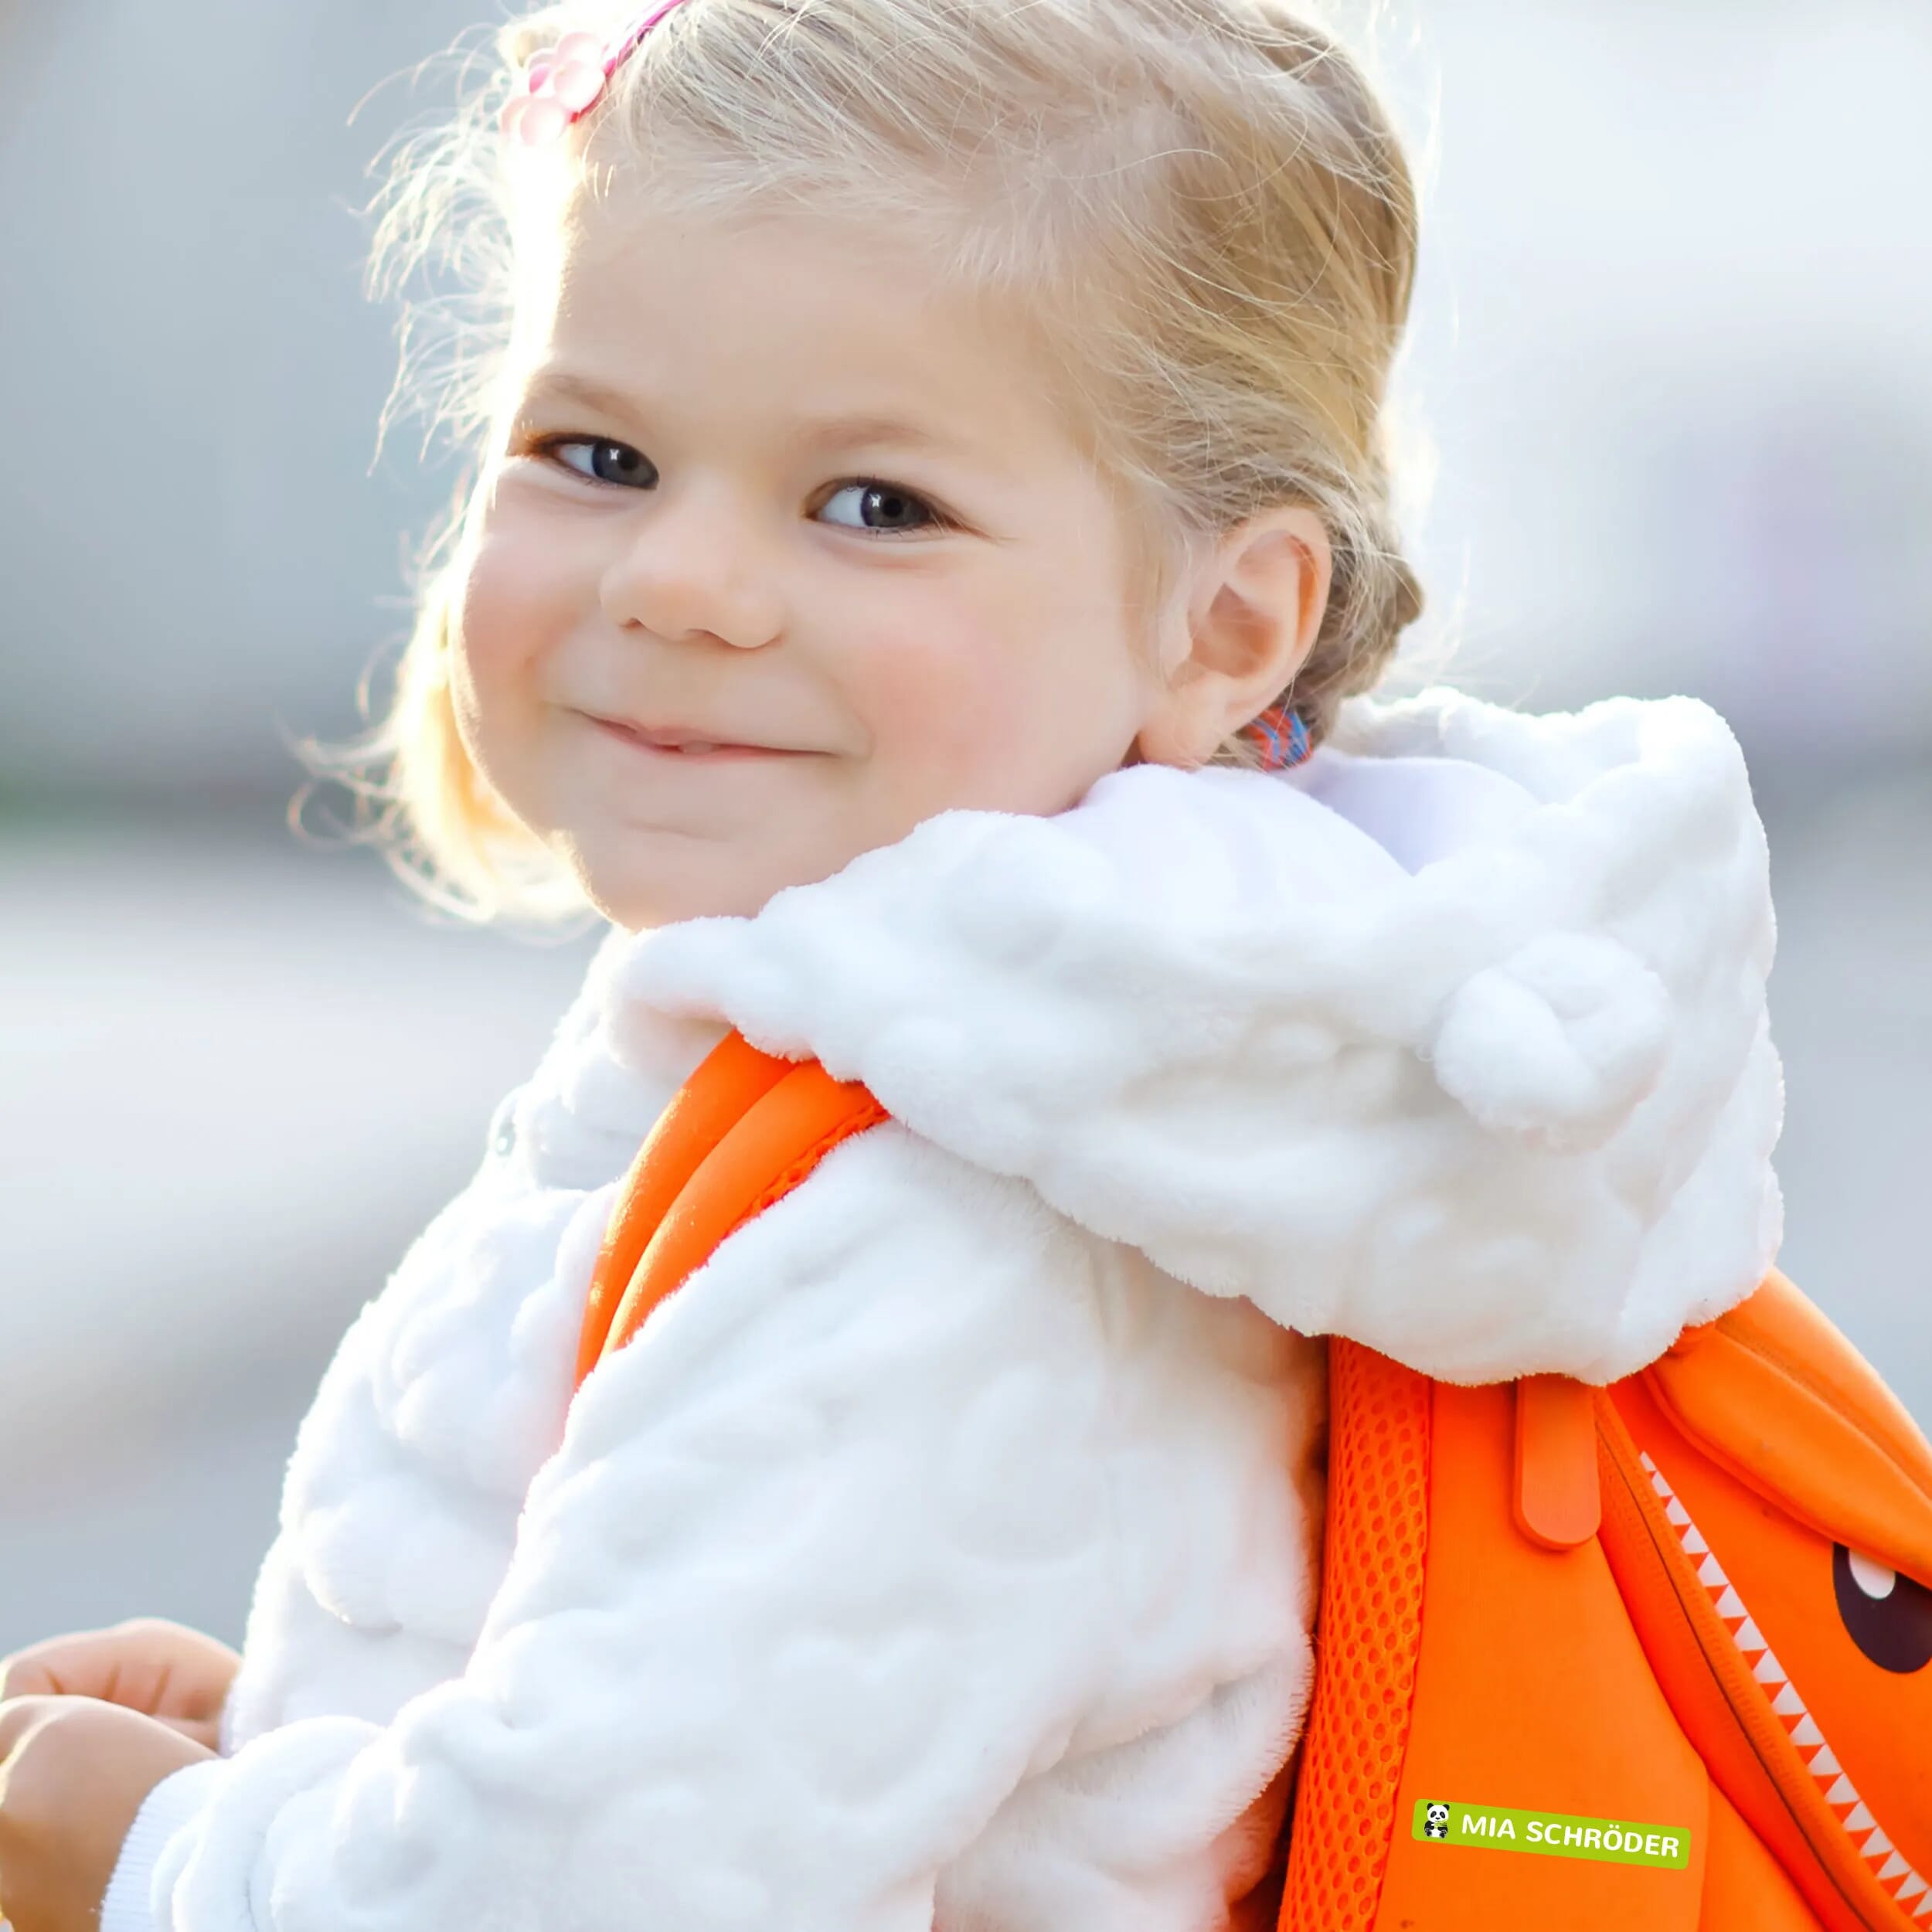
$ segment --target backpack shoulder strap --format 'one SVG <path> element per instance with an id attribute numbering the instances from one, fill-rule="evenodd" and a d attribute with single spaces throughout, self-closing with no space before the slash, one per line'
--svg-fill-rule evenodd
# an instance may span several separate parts
<path id="1" fill-rule="evenodd" d="M 626 1345 L 652 1311 L 700 1267 L 730 1233 L 798 1185 L 838 1143 L 890 1117 L 862 1083 L 835 1081 L 817 1060 L 793 1063 L 753 1048 L 734 1029 L 702 1063 L 671 1101 L 645 1141 L 624 1181 L 593 1274 L 580 1342 L 575 1386 L 579 1387 L 601 1359 Z"/>

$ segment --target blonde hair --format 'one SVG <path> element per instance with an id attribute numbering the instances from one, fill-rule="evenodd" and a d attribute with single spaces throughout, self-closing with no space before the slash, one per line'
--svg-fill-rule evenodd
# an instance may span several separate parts
<path id="1" fill-rule="evenodd" d="M 682 208 L 741 211 L 756 197 L 874 220 L 925 249 L 936 276 L 1022 297 L 1075 423 L 1146 536 L 1136 607 L 1159 608 L 1199 542 L 1284 502 L 1315 508 L 1334 545 L 1334 585 L 1318 640 L 1288 694 L 1319 743 L 1344 699 L 1376 683 L 1422 599 L 1395 540 L 1384 403 L 1410 300 L 1417 237 L 1414 190 L 1400 143 L 1363 70 L 1329 37 L 1277 0 L 686 0 L 657 26 L 618 73 L 583 137 L 583 179 L 621 168 Z M 611 33 L 624 16 L 608 5 L 556 4 L 498 29 L 481 79 L 470 63 L 454 117 L 403 144 L 379 197 L 372 287 L 394 293 L 419 269 L 454 270 L 460 294 L 408 305 L 398 387 L 478 458 L 493 420 L 514 325 L 519 227 L 531 219 L 532 162 L 500 141 L 494 124 L 516 66 L 568 29 Z M 417 616 L 386 716 L 359 741 L 314 757 L 376 809 L 369 827 L 406 876 L 469 917 L 557 913 L 581 901 L 474 770 L 458 735 L 447 674 L 461 501 L 422 563 Z M 1251 763 L 1256 755 L 1238 738 L 1219 748 L 1216 763 Z"/>

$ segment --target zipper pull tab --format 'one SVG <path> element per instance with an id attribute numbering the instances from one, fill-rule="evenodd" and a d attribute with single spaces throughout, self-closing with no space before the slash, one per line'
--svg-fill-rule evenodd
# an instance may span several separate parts
<path id="1" fill-rule="evenodd" d="M 1570 1378 L 1546 1375 L 1523 1378 L 1517 1383 L 1512 1515 L 1521 1533 L 1541 1548 L 1561 1552 L 1580 1546 L 1597 1536 L 1602 1519 L 1594 1412 L 1594 1389 Z"/>

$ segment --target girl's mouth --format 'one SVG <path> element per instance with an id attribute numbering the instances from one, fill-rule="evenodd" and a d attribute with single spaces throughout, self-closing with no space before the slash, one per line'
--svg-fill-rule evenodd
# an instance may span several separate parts
<path id="1" fill-rule="evenodd" d="M 657 761 L 707 764 L 758 757 L 783 757 L 802 754 L 785 748 L 700 740 L 695 738 L 674 743 L 660 743 L 627 725 L 586 713 L 602 733 Z"/>

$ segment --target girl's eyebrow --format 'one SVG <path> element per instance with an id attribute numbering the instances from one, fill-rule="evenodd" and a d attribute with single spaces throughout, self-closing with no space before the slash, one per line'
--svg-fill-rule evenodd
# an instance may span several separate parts
<path id="1" fill-rule="evenodd" d="M 930 426 L 879 412 L 799 417 L 792 425 L 791 444 L 803 454 L 835 447 L 852 448 L 889 446 L 913 449 L 971 464 L 985 471 L 1001 469 L 991 448 L 969 439 L 949 435 Z M 520 406 L 526 411 L 534 403 L 553 399 L 577 402 L 612 417 L 641 423 L 636 402 L 618 389 L 569 370 L 556 370 L 536 376 L 524 389 Z"/>
<path id="2" fill-rule="evenodd" d="M 575 402 L 615 417 L 634 418 L 632 402 L 619 390 L 565 369 L 542 372 L 527 380 L 517 399 L 519 413 L 526 413 L 536 403 L 553 400 Z"/>

